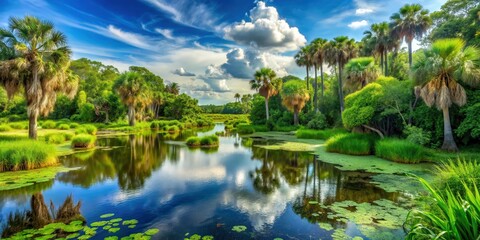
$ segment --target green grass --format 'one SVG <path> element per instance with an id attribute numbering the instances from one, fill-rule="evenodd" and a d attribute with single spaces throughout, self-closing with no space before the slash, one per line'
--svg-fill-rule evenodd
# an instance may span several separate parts
<path id="1" fill-rule="evenodd" d="M 240 134 L 252 134 L 256 132 L 254 127 L 252 125 L 246 124 L 239 124 L 237 127 L 237 132 Z"/>
<path id="2" fill-rule="evenodd" d="M 90 124 L 85 124 L 87 125 L 82 125 L 76 128 L 75 133 L 75 134 L 80 135 L 78 134 L 83 134 L 96 135 L 97 131 L 98 131 L 96 127 L 95 126 Z"/>
<path id="3" fill-rule="evenodd" d="M 340 153 L 350 155 L 371 155 L 373 152 L 375 140 L 377 139 L 376 136 L 371 135 L 367 134 L 339 134 L 341 135 L 336 135 L 328 139 L 326 143 L 326 151 L 329 152 Z"/>
<path id="4" fill-rule="evenodd" d="M 41 125 L 42 128 L 45 129 L 55 129 L 57 125 L 58 124 L 54 121 L 48 120 L 44 122 Z"/>
<path id="5" fill-rule="evenodd" d="M 45 141 L 50 144 L 60 144 L 65 142 L 66 140 L 66 138 L 64 134 L 62 133 L 52 133 L 45 135 Z"/>
<path id="6" fill-rule="evenodd" d="M 227 121 L 243 120 L 248 121 L 249 114 L 203 114 L 201 115 L 207 118 L 212 119 L 213 122 L 224 123 Z"/>
<path id="7" fill-rule="evenodd" d="M 13 129 L 19 130 L 20 129 L 28 129 L 28 123 L 26 122 L 13 122 L 15 123 L 10 123 L 9 126 Z"/>
<path id="8" fill-rule="evenodd" d="M 81 148 L 85 149 L 91 148 L 95 146 L 96 137 L 92 135 L 86 134 L 81 134 L 74 136 L 72 139 L 72 147 L 75 148 Z"/>
<path id="9" fill-rule="evenodd" d="M 76 123 L 70 123 L 70 125 L 69 125 L 71 129 L 74 129 L 80 126 L 80 124 Z"/>
<path id="10" fill-rule="evenodd" d="M 311 139 L 326 140 L 334 136 L 347 133 L 348 132 L 344 129 L 333 129 L 321 130 L 303 129 L 299 129 L 296 133 L 297 138 L 304 139 Z"/>
<path id="11" fill-rule="evenodd" d="M 51 166 L 57 164 L 56 152 L 56 148 L 53 146 L 44 142 L 31 140 L 19 140 L 13 141 L 0 142 L 0 172 L 9 171 L 28 170 L 47 166 Z"/>
<path id="12" fill-rule="evenodd" d="M 192 147 L 215 147 L 219 146 L 219 140 L 218 136 L 214 135 L 210 135 L 212 136 L 196 137 L 191 137 L 186 140 L 186 142 L 187 146 Z"/>
<path id="13" fill-rule="evenodd" d="M 68 124 L 64 124 L 66 123 L 58 125 L 57 129 L 64 130 L 69 130 L 70 129 L 70 125 Z"/>
<path id="14" fill-rule="evenodd" d="M 0 132 L 7 132 L 12 130 L 12 129 L 9 125 L 3 124 L 1 125 L 0 126 Z"/>
<path id="15" fill-rule="evenodd" d="M 175 125 L 173 126 L 169 126 L 167 131 L 170 133 L 173 133 L 181 131 L 179 130 L 181 129 L 177 126 Z"/>
<path id="16" fill-rule="evenodd" d="M 378 157 L 389 160 L 401 163 L 421 163 L 419 162 L 427 161 L 430 155 L 427 149 L 420 145 L 410 142 L 406 140 L 396 139 L 391 139 L 387 138 L 381 140 L 376 143 L 375 148 L 375 155 Z"/>
<path id="17" fill-rule="evenodd" d="M 464 189 L 465 191 L 464 184 L 466 184 L 470 187 L 473 187 L 473 184 L 479 185 L 480 181 L 480 163 L 476 161 L 468 161 L 461 159 L 457 159 L 448 161 L 437 166 L 435 171 L 436 175 L 435 184 L 438 188 L 443 189 L 450 188 L 454 193 L 465 194 Z"/>

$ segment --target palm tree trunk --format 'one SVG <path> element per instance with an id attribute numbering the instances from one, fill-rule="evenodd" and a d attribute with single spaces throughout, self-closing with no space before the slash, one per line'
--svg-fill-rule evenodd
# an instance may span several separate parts
<path id="1" fill-rule="evenodd" d="M 266 119 L 268 122 L 269 118 L 269 111 L 268 100 L 269 99 L 265 98 L 265 102 L 266 114 Z"/>
<path id="2" fill-rule="evenodd" d="M 338 78 L 338 85 L 339 83 L 338 90 L 340 106 L 341 113 L 343 113 L 344 109 L 343 89 L 342 76 L 342 68 L 339 63 Z"/>
<path id="3" fill-rule="evenodd" d="M 296 127 L 299 123 L 299 121 L 298 117 L 299 113 L 298 108 L 295 107 L 294 110 L 294 124 Z"/>
<path id="4" fill-rule="evenodd" d="M 409 59 L 409 68 L 413 67 L 412 66 L 413 61 L 412 58 L 412 40 L 407 40 L 408 45 Z"/>
<path id="5" fill-rule="evenodd" d="M 449 113 L 449 109 L 450 108 L 446 107 L 441 110 L 443 110 L 444 126 L 444 141 L 442 147 L 443 150 L 454 152 L 458 151 L 458 148 L 453 137 Z"/>
<path id="6" fill-rule="evenodd" d="M 128 108 L 129 125 L 131 126 L 135 126 L 135 109 L 134 105 L 130 105 Z"/>
<path id="7" fill-rule="evenodd" d="M 306 69 L 307 76 L 306 77 L 307 90 L 309 90 L 309 66 L 307 66 Z"/>
<path id="8" fill-rule="evenodd" d="M 323 98 L 324 96 L 324 77 L 323 68 L 323 64 L 320 65 L 321 82 L 321 92 Z"/>
<path id="9" fill-rule="evenodd" d="M 37 127 L 38 111 L 34 110 L 29 115 L 29 138 L 32 139 L 37 140 Z"/>
<path id="10" fill-rule="evenodd" d="M 313 102 L 314 100 L 314 106 L 315 112 L 318 112 L 318 88 L 317 71 L 317 65 L 315 64 L 315 71 L 314 88 L 314 97 Z"/>
<path id="11" fill-rule="evenodd" d="M 388 52 L 389 51 L 385 50 L 385 68 L 384 73 L 385 71 L 385 76 L 388 76 Z"/>
<path id="12" fill-rule="evenodd" d="M 381 56 L 381 60 L 380 65 L 383 73 L 384 71 L 384 55 L 382 50 L 380 54 Z"/>

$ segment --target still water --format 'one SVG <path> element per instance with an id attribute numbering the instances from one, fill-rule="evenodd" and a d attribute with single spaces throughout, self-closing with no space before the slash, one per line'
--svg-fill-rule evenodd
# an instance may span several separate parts
<path id="1" fill-rule="evenodd" d="M 0 192 L 0 220 L 4 226 L 9 213 L 29 208 L 31 193 L 42 192 L 46 202 L 52 201 L 56 205 L 61 205 L 67 196 L 72 195 L 75 201 L 81 201 L 81 212 L 88 223 L 98 221 L 100 215 L 110 212 L 123 219 L 135 219 L 139 222 L 135 229 L 123 229 L 115 234 L 120 237 L 151 228 L 159 228 L 159 232 L 153 239 L 183 239 L 188 234 L 211 235 L 218 239 L 332 239 L 332 230 L 321 229 L 318 223 L 329 223 L 335 228 L 345 228 L 348 235 L 368 238 L 359 231 L 355 223 L 347 220 L 342 222 L 335 221 L 322 214 L 317 215 L 318 209 L 311 205 L 312 201 L 325 205 L 348 200 L 358 203 L 370 203 L 383 198 L 397 203 L 401 197 L 401 193 L 388 193 L 369 182 L 371 174 L 367 173 L 339 171 L 333 164 L 324 163 L 309 153 L 266 150 L 252 145 L 272 144 L 260 139 L 243 139 L 237 136 L 220 137 L 220 147 L 216 149 L 189 149 L 178 142 L 191 134 L 206 135 L 224 129 L 220 124 L 207 133 L 188 133 L 181 136 L 154 134 L 99 138 L 97 144 L 101 147 L 93 151 L 74 154 L 63 158 L 63 165 L 78 168 L 65 173 L 59 173 L 55 180 L 27 188 Z M 112 234 L 100 231 L 92 239 L 101 239 Z M 247 229 L 242 232 L 232 231 L 232 226 L 244 225 Z M 402 237 L 404 232 L 400 229 L 394 229 L 391 236 Z"/>

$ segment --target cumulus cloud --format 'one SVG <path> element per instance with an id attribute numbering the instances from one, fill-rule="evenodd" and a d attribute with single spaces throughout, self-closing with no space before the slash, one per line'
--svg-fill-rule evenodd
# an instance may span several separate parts
<path id="1" fill-rule="evenodd" d="M 360 9 L 356 9 L 356 15 L 363 15 L 367 14 L 375 12 L 373 11 L 375 10 L 368 8 L 358 8 Z"/>
<path id="2" fill-rule="evenodd" d="M 202 80 L 209 86 L 212 91 L 219 92 L 229 92 L 231 91 L 227 84 L 227 81 L 230 77 L 224 72 L 222 68 L 219 67 L 214 65 L 209 65 L 206 70 L 204 74 L 197 77 Z"/>
<path id="3" fill-rule="evenodd" d="M 175 70 L 171 72 L 176 75 L 190 77 L 196 76 L 195 74 L 187 71 L 182 67 L 178 69 L 175 69 Z"/>
<path id="4" fill-rule="evenodd" d="M 297 27 L 292 27 L 284 20 L 280 18 L 276 8 L 267 5 L 262 1 L 258 1 L 255 7 L 251 9 L 249 14 L 250 20 L 249 22 L 244 21 L 227 26 L 224 30 L 225 36 L 226 39 L 234 41 L 239 44 L 266 50 L 272 50 L 281 52 L 297 50 L 300 47 L 305 45 L 306 39 L 299 31 Z"/>
<path id="5" fill-rule="evenodd" d="M 363 27 L 368 26 L 368 21 L 364 20 L 360 20 L 362 21 L 356 21 L 352 22 L 347 26 L 353 29 L 357 29 Z"/>

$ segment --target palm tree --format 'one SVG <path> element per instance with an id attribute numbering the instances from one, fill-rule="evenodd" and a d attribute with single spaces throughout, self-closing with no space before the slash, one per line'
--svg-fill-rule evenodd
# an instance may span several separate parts
<path id="1" fill-rule="evenodd" d="M 269 119 L 269 108 L 268 103 L 271 96 L 277 95 L 279 90 L 281 89 L 282 83 L 281 79 L 277 78 L 275 73 L 272 69 L 268 68 L 263 68 L 256 71 L 254 75 L 255 79 L 250 81 L 251 89 L 254 90 L 258 90 L 259 94 L 265 98 L 266 118 L 267 122 Z"/>
<path id="2" fill-rule="evenodd" d="M 301 66 L 305 66 L 306 68 L 306 74 L 307 90 L 309 87 L 309 69 L 312 67 L 313 63 L 312 55 L 309 53 L 311 53 L 310 46 L 307 45 L 307 46 L 301 48 L 299 52 L 294 56 L 296 64 L 301 67 Z"/>
<path id="3" fill-rule="evenodd" d="M 384 74 L 384 75 L 388 75 L 388 51 L 392 49 L 392 42 L 390 34 L 389 24 L 386 22 L 380 22 L 382 23 L 371 24 L 371 31 L 365 31 L 364 34 L 366 37 L 374 45 L 372 50 L 373 50 L 372 54 L 380 56 L 380 65 Z"/>
<path id="4" fill-rule="evenodd" d="M 343 89 L 342 91 L 343 86 L 342 79 L 343 68 L 348 61 L 353 58 L 358 54 L 358 49 L 354 39 L 350 39 L 345 36 L 335 37 L 333 41 L 330 41 L 326 47 L 326 58 L 327 62 L 337 70 L 338 68 L 338 75 L 339 95 L 340 109 L 342 113 L 344 109 Z"/>
<path id="5" fill-rule="evenodd" d="M 35 17 L 27 16 L 23 19 L 13 17 L 9 19 L 9 24 L 8 29 L 0 29 L 0 40 L 2 49 L 0 59 L 0 83 L 6 90 L 10 99 L 18 91 L 24 91 L 27 104 L 27 112 L 29 119 L 29 138 L 33 139 L 37 139 L 37 120 L 40 115 L 47 116 L 53 109 L 56 101 L 57 93 L 62 93 L 71 98 L 75 96 L 78 86 L 78 76 L 74 74 L 69 70 L 71 51 L 68 47 L 66 38 L 64 34 L 55 30 L 54 25 L 50 22 L 41 20 Z"/>
<path id="6" fill-rule="evenodd" d="M 480 49 L 472 46 L 465 47 L 465 42 L 460 39 L 445 39 L 436 41 L 429 49 L 424 51 L 424 53 L 413 67 L 413 75 L 416 82 L 421 88 L 420 95 L 428 107 L 435 105 L 438 109 L 443 111 L 444 125 L 444 141 L 441 149 L 452 151 L 457 151 L 458 149 L 453 137 L 449 113 L 449 109 L 453 103 L 459 106 L 465 105 L 467 100 L 466 93 L 460 82 L 471 85 L 479 84 L 480 80 Z"/>
<path id="7" fill-rule="evenodd" d="M 312 42 L 313 61 L 315 70 L 315 76 L 314 97 L 314 107 L 316 112 L 318 112 L 318 92 L 317 73 L 317 69 L 320 68 L 321 82 L 321 92 L 322 98 L 324 95 L 324 76 L 323 65 L 325 61 L 325 54 L 326 50 L 325 48 L 328 42 L 326 39 L 318 38 Z"/>
<path id="8" fill-rule="evenodd" d="M 310 95 L 309 91 L 306 87 L 305 83 L 299 80 L 294 80 L 286 82 L 281 91 L 282 102 L 284 106 L 294 114 L 294 124 L 298 126 L 299 120 L 299 116 L 298 118 L 299 113 L 304 107 L 309 100 L 310 99 Z"/>
<path id="9" fill-rule="evenodd" d="M 409 63 L 410 69 L 412 66 L 412 42 L 414 38 L 421 38 L 431 25 L 432 21 L 429 15 L 429 11 L 425 9 L 419 4 L 406 4 L 400 9 L 399 13 L 394 13 L 391 17 L 392 22 L 391 23 L 392 35 L 396 38 L 401 39 L 405 39 L 408 45 L 409 57 Z"/>
<path id="10" fill-rule="evenodd" d="M 165 87 L 166 92 L 170 93 L 176 96 L 178 96 L 180 91 L 179 85 L 177 83 L 173 82 L 169 84 Z"/>
<path id="11" fill-rule="evenodd" d="M 125 72 L 117 79 L 114 85 L 114 89 L 116 90 L 120 97 L 123 103 L 128 106 L 128 111 L 129 125 L 134 127 L 135 123 L 135 118 L 136 114 L 135 110 L 137 103 L 141 100 L 142 96 L 146 89 L 145 81 L 140 73 L 136 72 Z"/>
<path id="12" fill-rule="evenodd" d="M 369 82 L 376 80 L 379 75 L 379 71 L 376 65 L 375 66 L 375 61 L 373 57 L 360 57 L 358 58 L 354 58 L 349 61 L 345 66 L 345 72 L 347 84 L 351 86 L 356 86 L 359 84 L 361 88 L 365 87 Z"/>
<path id="13" fill-rule="evenodd" d="M 236 102 L 240 102 L 241 95 L 238 93 L 237 92 L 234 96 L 234 97 L 236 101 Z"/>

